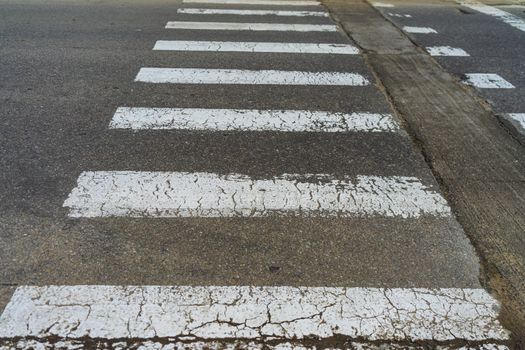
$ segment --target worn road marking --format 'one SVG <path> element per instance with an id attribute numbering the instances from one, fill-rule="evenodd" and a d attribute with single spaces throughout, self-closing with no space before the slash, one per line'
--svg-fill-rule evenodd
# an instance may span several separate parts
<path id="1" fill-rule="evenodd" d="M 405 18 L 412 18 L 412 15 L 408 14 L 403 14 L 393 13 L 389 12 L 388 15 L 392 17 Z"/>
<path id="2" fill-rule="evenodd" d="M 271 53 L 291 53 L 314 54 L 358 54 L 359 50 L 354 46 L 347 44 L 299 43 L 258 42 L 232 42 L 210 41 L 162 41 L 157 41 L 153 49 L 158 50 L 183 51 L 203 51 L 226 52 L 248 52 Z"/>
<path id="3" fill-rule="evenodd" d="M 455 48 L 448 46 L 434 46 L 432 47 L 426 47 L 427 52 L 432 56 L 451 56 L 466 57 L 470 55 L 467 52 L 460 48 Z"/>
<path id="4" fill-rule="evenodd" d="M 507 81 L 497 74 L 485 73 L 468 73 L 470 74 L 465 74 L 465 78 L 463 83 L 473 86 L 477 88 L 490 89 L 509 89 L 516 88 L 512 84 Z"/>
<path id="5" fill-rule="evenodd" d="M 373 1 L 372 6 L 376 7 L 387 8 L 393 8 L 394 6 L 395 5 L 388 3 L 374 2 Z"/>
<path id="6" fill-rule="evenodd" d="M 314 16 L 319 17 L 329 17 L 328 12 L 320 11 L 297 11 L 275 10 L 249 10 L 227 9 L 217 9 L 195 8 L 179 8 L 176 13 L 183 14 L 192 14 L 215 15 L 239 15 L 256 16 L 263 15 L 261 16 L 270 15 L 279 16 L 302 17 Z"/>
<path id="7" fill-rule="evenodd" d="M 272 70 L 239 70 L 217 69 L 179 68 L 141 68 L 135 80 L 139 82 L 156 83 L 201 84 L 244 84 L 267 85 L 323 85 L 346 86 L 362 86 L 369 85 L 369 81 L 359 74 L 353 73 L 331 72 L 278 71 Z"/>
<path id="8" fill-rule="evenodd" d="M 513 27 L 525 32 L 525 20 L 517 16 L 489 5 L 484 4 L 480 2 L 473 0 L 457 0 L 457 2 L 463 6 L 488 15 L 495 17 L 499 19 Z"/>
<path id="9" fill-rule="evenodd" d="M 216 131 L 267 131 L 290 132 L 390 132 L 399 131 L 399 127 L 390 114 L 358 113 L 349 114 L 318 111 L 286 110 L 259 110 L 183 108 L 163 108 L 121 107 L 116 110 L 109 128 L 142 130 L 147 129 L 211 130 Z"/>
<path id="10" fill-rule="evenodd" d="M 164 339 L 206 342 L 207 338 L 213 341 L 242 339 L 246 341 L 324 339 L 340 336 L 352 340 L 379 342 L 383 341 L 484 342 L 506 341 L 509 335 L 497 320 L 499 304 L 484 289 L 361 288 L 319 287 L 189 286 L 26 286 L 18 287 L 0 318 L 0 338 L 16 338 L 33 337 L 44 339 L 69 340 L 96 339 L 102 341 L 129 339 L 160 341 Z"/>
<path id="11" fill-rule="evenodd" d="M 183 3 L 193 3 L 216 4 L 232 4 L 255 5 L 262 5 L 285 6 L 316 6 L 320 5 L 320 1 L 302 0 L 183 0 Z"/>
<path id="12" fill-rule="evenodd" d="M 336 25 L 330 24 L 298 24 L 276 23 L 249 23 L 227 22 L 204 22 L 182 21 L 169 21 L 165 28 L 170 29 L 210 30 L 246 31 L 286 31 L 309 32 L 336 32 L 338 29 Z"/>
<path id="13" fill-rule="evenodd" d="M 280 216 L 363 217 L 376 216 L 410 218 L 416 218 L 424 215 L 450 216 L 450 209 L 444 198 L 437 192 L 423 185 L 416 177 L 401 177 L 359 176 L 354 178 L 346 177 L 338 178 L 322 174 L 289 174 L 267 179 L 253 179 L 245 175 L 236 174 L 222 175 L 210 173 L 108 171 L 82 172 L 77 181 L 77 185 L 64 203 L 64 207 L 69 207 L 69 217 L 248 217 Z"/>
<path id="14" fill-rule="evenodd" d="M 428 34 L 437 33 L 437 31 L 431 28 L 427 27 L 422 27 L 408 26 L 404 26 L 402 30 L 408 33 L 423 34 Z"/>

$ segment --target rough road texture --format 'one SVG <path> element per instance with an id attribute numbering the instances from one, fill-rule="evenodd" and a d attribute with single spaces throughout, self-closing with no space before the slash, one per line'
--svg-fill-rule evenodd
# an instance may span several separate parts
<path id="1" fill-rule="evenodd" d="M 407 128 L 421 148 L 427 160 L 446 191 L 460 222 L 481 256 L 492 288 L 497 292 L 503 302 L 506 321 L 517 339 L 523 339 L 525 327 L 525 246 L 524 242 L 525 222 L 525 153 L 521 144 L 513 138 L 498 124 L 497 119 L 473 93 L 448 74 L 429 56 L 416 46 L 392 25 L 384 20 L 379 13 L 364 1 L 351 1 L 325 0 L 325 4 L 334 16 L 361 47 L 368 62 L 381 81 L 395 108 L 407 124 Z"/>

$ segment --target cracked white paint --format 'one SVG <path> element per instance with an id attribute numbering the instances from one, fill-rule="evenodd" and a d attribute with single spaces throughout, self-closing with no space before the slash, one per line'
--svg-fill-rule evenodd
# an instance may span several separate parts
<path id="1" fill-rule="evenodd" d="M 450 209 L 445 200 L 440 194 L 424 186 L 417 178 L 401 177 L 358 176 L 354 178 L 346 177 L 338 178 L 328 175 L 288 174 L 268 179 L 253 179 L 245 175 L 236 174 L 222 175 L 210 173 L 107 171 L 82 172 L 78 179 L 77 184 L 64 203 L 64 207 L 69 207 L 69 217 L 113 217 L 118 216 L 141 217 L 260 217 L 276 215 L 281 216 L 364 217 L 375 216 L 415 218 L 425 215 L 446 216 L 450 215 Z"/>
<path id="2" fill-rule="evenodd" d="M 304 0 L 183 0 L 183 3 L 192 3 L 215 4 L 231 4 L 254 5 L 262 5 L 285 6 L 316 6 L 320 5 L 320 1 Z"/>
<path id="3" fill-rule="evenodd" d="M 85 338 L 116 339 L 135 338 L 139 339 L 164 338 L 204 341 L 209 340 L 243 339 L 247 341 L 276 339 L 282 341 L 342 336 L 363 341 L 486 341 L 500 341 L 508 339 L 508 332 L 497 322 L 499 304 L 483 289 L 389 289 L 373 288 L 210 286 L 202 287 L 180 286 L 25 286 L 18 287 L 0 318 L 0 337 L 8 338 L 25 337 L 57 337 L 64 340 Z"/>
<path id="4" fill-rule="evenodd" d="M 400 344 L 393 342 L 372 343 L 360 342 L 350 342 L 346 345 L 340 346 L 332 346 L 328 348 L 322 346 L 308 345 L 304 345 L 299 341 L 294 341 L 270 343 L 264 343 L 252 341 L 198 341 L 186 342 L 166 339 L 161 342 L 149 340 L 135 341 L 131 340 L 125 341 L 98 340 L 89 344 L 89 349 L 100 350 L 189 350 L 298 350 L 420 350 L 428 350 L 430 346 L 422 345 L 415 345 Z M 51 349 L 74 350 L 85 349 L 85 342 L 81 340 L 63 340 L 56 342 L 31 340 L 23 339 L 16 341 L 6 341 L 4 346 L 0 345 L 0 350 L 46 350 Z M 435 350 L 510 350 L 507 346 L 499 344 L 484 343 L 477 346 L 449 346 L 433 345 L 431 348 Z"/>
<path id="5" fill-rule="evenodd" d="M 460 48 L 455 48 L 448 46 L 434 46 L 430 47 L 426 47 L 427 52 L 432 56 L 447 56 L 454 57 L 452 56 L 462 57 L 466 57 L 470 55 L 467 52 Z"/>
<path id="6" fill-rule="evenodd" d="M 515 28 L 525 32 L 525 20 L 515 15 L 492 6 L 487 5 L 475 0 L 457 0 L 458 3 L 465 7 L 472 9 L 481 13 L 495 17 L 507 24 Z"/>
<path id="7" fill-rule="evenodd" d="M 437 31 L 432 28 L 428 27 L 422 27 L 408 26 L 404 26 L 402 30 L 408 33 L 421 34 L 430 34 L 437 33 Z"/>
<path id="8" fill-rule="evenodd" d="M 361 75 L 356 73 L 332 72 L 281 71 L 273 70 L 246 70 L 224 69 L 178 68 L 141 68 L 135 79 L 136 82 L 157 83 L 198 84 L 238 84 L 261 85 L 307 85 L 362 86 L 369 85 L 369 81 Z"/>
<path id="9" fill-rule="evenodd" d="M 248 31 L 286 31 L 309 32 L 336 32 L 338 29 L 336 25 L 330 24 L 299 24 L 277 23 L 250 23 L 228 22 L 210 22 L 188 21 L 171 21 L 167 23 L 165 28 L 170 29 L 208 30 Z"/>
<path id="10" fill-rule="evenodd" d="M 511 89 L 515 88 L 513 85 L 497 74 L 487 73 L 468 73 L 470 74 L 465 74 L 465 78 L 463 83 L 473 86 L 477 88 L 490 89 Z"/>
<path id="11" fill-rule="evenodd" d="M 358 54 L 359 50 L 355 46 L 347 44 L 299 43 L 258 42 L 233 42 L 211 41 L 197 41 L 161 40 L 156 42 L 153 50 L 186 51 L 202 51 L 225 52 L 248 52 L 271 53 L 290 53 L 313 54 L 344 54 L 351 55 Z"/>
<path id="12" fill-rule="evenodd" d="M 268 15 L 279 16 L 302 17 L 329 17 L 328 12 L 322 11 L 299 11 L 277 10 L 250 10 L 228 9 L 218 9 L 196 8 L 179 8 L 176 13 L 183 14 L 192 14 L 215 15 L 236 15 L 259 16 L 264 16 Z"/>
<path id="13" fill-rule="evenodd" d="M 296 132 L 393 132 L 399 130 L 399 127 L 390 114 L 361 113 L 354 113 L 350 114 L 320 111 L 282 110 L 257 110 L 223 109 L 181 108 L 155 108 L 133 107 L 119 107 L 113 117 L 109 127 L 116 129 L 132 129 L 136 130 L 151 129 L 207 130 L 218 131 L 263 131 Z"/>

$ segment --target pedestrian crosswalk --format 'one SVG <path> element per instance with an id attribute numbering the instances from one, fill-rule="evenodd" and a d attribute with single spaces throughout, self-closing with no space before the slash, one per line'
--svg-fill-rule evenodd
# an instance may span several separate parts
<path id="1" fill-rule="evenodd" d="M 497 301 L 479 285 L 465 282 L 441 285 L 429 278 L 424 285 L 389 285 L 377 280 L 375 285 L 339 286 L 294 286 L 283 281 L 277 285 L 225 284 L 221 285 L 179 285 L 176 280 L 164 286 L 102 285 L 20 286 L 0 317 L 0 339 L 5 339 L 5 348 L 182 349 L 424 349 L 505 349 L 509 334 L 500 323 Z M 416 166 L 403 168 L 403 173 L 391 174 L 402 167 L 393 166 L 387 149 L 376 156 L 384 167 L 367 173 L 357 159 L 345 173 L 297 172 L 292 163 L 289 171 L 276 174 L 218 170 L 184 171 L 172 162 L 173 169 L 84 169 L 63 205 L 69 217 L 75 220 L 134 219 L 155 225 L 155 221 L 205 220 L 259 220 L 258 225 L 274 219 L 339 221 L 344 228 L 372 225 L 385 236 L 372 235 L 365 240 L 389 245 L 389 237 L 420 230 L 420 237 L 407 239 L 411 243 L 434 239 L 433 234 L 451 239 L 462 236 L 451 209 L 432 178 Z M 215 67 L 203 67 L 200 61 L 171 66 L 153 65 L 139 68 L 134 82 L 147 89 L 198 86 L 212 95 L 217 88 L 264 89 L 266 94 L 296 93 L 298 88 L 306 89 L 305 96 L 320 95 L 331 89 L 341 89 L 334 107 L 361 95 L 356 90 L 376 89 L 371 74 L 351 68 L 314 70 L 306 65 L 297 70 L 275 69 L 271 60 L 282 55 L 292 67 L 297 56 L 304 60 L 326 57 L 360 61 L 359 49 L 346 40 L 342 44 L 339 29 L 315 0 L 183 0 L 183 4 L 218 4 L 230 7 L 218 9 L 186 7 L 177 10 L 178 14 L 196 16 L 194 21 L 169 21 L 166 26 L 170 33 L 191 33 L 197 40 L 158 40 L 152 50 L 157 54 L 216 55 Z M 278 142 L 289 136 L 297 143 L 312 137 L 371 139 L 379 151 L 397 142 L 404 151 L 410 143 L 397 118 L 365 101 L 370 110 L 325 110 L 305 100 L 309 108 L 298 109 L 284 96 L 281 105 L 247 108 L 248 102 L 240 99 L 220 100 L 227 108 L 213 108 L 196 98 L 183 101 L 183 105 L 146 105 L 149 101 L 117 107 L 108 128 L 131 136 L 148 132 L 157 135 L 180 132 L 199 133 L 201 139 L 216 137 L 218 133 L 280 135 L 273 147 L 278 150 Z M 331 23 L 319 24 L 278 22 L 215 22 L 210 19 L 216 16 L 261 16 L 323 18 Z M 279 40 L 215 40 L 216 32 L 270 33 L 279 32 Z M 334 42 L 316 42 L 308 36 L 318 31 L 334 35 Z M 268 54 L 265 70 L 250 65 L 250 58 Z M 240 68 L 221 55 L 239 54 L 247 67 Z M 304 35 L 304 42 L 285 40 L 289 33 Z M 370 263 L 386 257 L 370 255 Z M 317 160 L 312 156 L 307 165 L 313 166 Z M 402 151 L 398 159 L 413 153 Z M 432 272 L 442 270 L 430 263 Z M 374 90 L 371 100 L 380 95 Z M 314 147 L 307 143 L 298 147 Z"/>

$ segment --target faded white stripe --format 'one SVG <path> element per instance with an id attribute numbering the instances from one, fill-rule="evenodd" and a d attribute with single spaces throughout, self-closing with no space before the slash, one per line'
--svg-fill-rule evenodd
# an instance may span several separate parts
<path id="1" fill-rule="evenodd" d="M 316 6 L 320 5 L 320 1 L 302 0 L 183 0 L 183 3 L 194 3 L 217 4 L 232 4 L 255 5 L 262 5 L 285 6 Z"/>
<path id="2" fill-rule="evenodd" d="M 497 320 L 499 304 L 483 289 L 370 288 L 214 286 L 199 287 L 183 286 L 24 286 L 18 287 L 0 318 L 0 338 L 34 337 L 44 339 L 57 338 L 66 340 L 85 339 L 130 339 L 172 338 L 198 341 L 236 339 L 263 341 L 271 339 L 282 341 L 310 338 L 325 339 L 338 336 L 365 341 L 457 341 L 502 341 L 508 339 L 508 333 Z"/>
<path id="3" fill-rule="evenodd" d="M 513 27 L 525 32 L 525 21 L 521 18 L 517 16 L 489 5 L 484 4 L 480 2 L 473 0 L 457 0 L 458 3 L 465 7 L 467 7 L 479 12 L 495 17 L 507 24 Z"/>
<path id="4" fill-rule="evenodd" d="M 300 43 L 257 42 L 232 42 L 210 41 L 161 41 L 155 43 L 154 50 L 190 51 L 236 52 L 283 53 L 320 54 L 347 54 L 351 55 L 360 53 L 358 49 L 352 45 L 346 44 Z"/>
<path id="5" fill-rule="evenodd" d="M 423 34 L 428 34 L 437 33 L 437 31 L 431 28 L 427 27 L 420 27 L 408 26 L 404 26 L 402 30 L 408 33 Z"/>
<path id="6" fill-rule="evenodd" d="M 392 17 L 405 18 L 411 18 L 413 17 L 409 14 L 403 14 L 393 13 L 389 12 L 388 15 Z"/>
<path id="7" fill-rule="evenodd" d="M 177 9 L 177 13 L 184 14 L 222 15 L 246 15 L 250 16 L 269 15 L 280 16 L 303 17 L 315 16 L 318 17 L 329 17 L 328 12 L 320 11 L 297 11 L 275 10 L 248 10 L 226 9 L 216 9 L 194 8 L 180 8 L 182 9 Z"/>
<path id="8" fill-rule="evenodd" d="M 387 8 L 393 8 L 394 6 L 395 5 L 388 3 L 374 2 L 373 1 L 372 6 L 376 7 Z"/>
<path id="9" fill-rule="evenodd" d="M 427 52 L 432 56 L 451 56 L 466 57 L 470 55 L 467 52 L 460 48 L 455 48 L 448 46 L 434 46 L 432 47 L 426 47 Z"/>
<path id="10" fill-rule="evenodd" d="M 268 131 L 291 132 L 346 132 L 350 131 L 369 132 L 393 132 L 399 129 L 398 125 L 389 114 L 360 113 L 349 114 L 319 111 L 279 110 L 206 109 L 198 108 L 163 108 L 119 107 L 116 112 L 110 124 L 110 128 L 139 130 L 144 129 L 169 129 L 192 130 L 232 131 Z"/>
<path id="11" fill-rule="evenodd" d="M 364 86 L 369 84 L 368 80 L 359 74 L 354 73 L 332 72 L 277 71 L 273 70 L 239 70 L 217 69 L 177 68 L 141 68 L 135 80 L 139 82 L 156 83 L 199 84 L 242 84 L 265 85 L 323 85 L 346 86 Z"/>
<path id="12" fill-rule="evenodd" d="M 358 176 L 354 178 L 346 177 L 337 178 L 322 174 L 288 174 L 268 179 L 253 179 L 247 176 L 238 174 L 221 175 L 208 173 L 161 172 L 103 171 L 83 172 L 77 180 L 77 185 L 64 203 L 64 207 L 68 207 L 70 217 L 234 217 L 294 216 L 315 217 L 364 217 L 375 216 L 415 218 L 425 215 L 450 216 L 450 209 L 443 197 L 438 193 L 426 187 L 415 178 L 401 177 Z"/>
<path id="13" fill-rule="evenodd" d="M 286 31 L 309 32 L 336 32 L 338 29 L 336 25 L 328 24 L 298 24 L 276 23 L 249 23 L 227 22 L 204 22 L 182 21 L 169 21 L 165 28 L 170 29 L 180 29 L 203 30 L 217 30 L 240 31 Z"/>
<path id="14" fill-rule="evenodd" d="M 512 84 L 507 81 L 497 74 L 487 73 L 468 73 L 470 74 L 465 74 L 465 78 L 463 82 L 468 85 L 473 86 L 477 88 L 490 89 L 511 89 L 516 88 Z"/>

